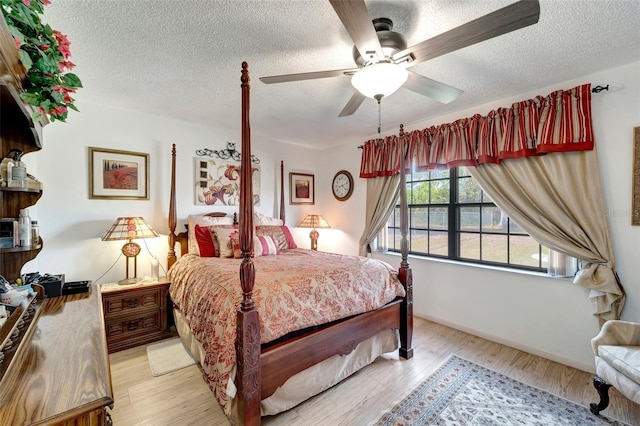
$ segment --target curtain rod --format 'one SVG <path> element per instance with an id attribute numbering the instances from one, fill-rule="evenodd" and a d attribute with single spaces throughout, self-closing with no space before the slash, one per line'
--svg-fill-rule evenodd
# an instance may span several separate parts
<path id="1" fill-rule="evenodd" d="M 591 92 L 594 93 L 599 93 L 602 91 L 607 90 L 608 92 L 609 88 L 609 86 L 608 84 L 605 86 L 601 86 L 599 85 L 592 88 Z M 363 149 L 363 145 L 359 145 L 358 147 L 357 145 L 357 149 Z"/>

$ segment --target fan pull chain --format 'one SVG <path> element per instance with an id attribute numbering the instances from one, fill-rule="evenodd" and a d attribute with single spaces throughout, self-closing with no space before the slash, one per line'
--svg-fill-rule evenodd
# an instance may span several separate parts
<path id="1" fill-rule="evenodd" d="M 378 106 L 378 128 L 379 140 L 382 141 L 381 132 L 381 101 L 382 95 L 376 95 L 375 98 L 377 100 Z"/>

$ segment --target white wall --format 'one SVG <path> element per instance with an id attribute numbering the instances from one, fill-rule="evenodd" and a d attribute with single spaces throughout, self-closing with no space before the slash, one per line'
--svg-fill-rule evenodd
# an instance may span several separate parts
<path id="1" fill-rule="evenodd" d="M 192 188 L 194 151 L 199 148 L 221 149 L 231 140 L 240 150 L 239 131 L 197 126 L 186 122 L 79 102 L 80 113 L 72 113 L 68 124 L 54 123 L 45 128 L 44 149 L 24 157 L 29 172 L 44 182 L 44 195 L 30 214 L 39 221 L 45 247 L 38 257 L 23 268 L 23 272 L 37 271 L 66 274 L 67 280 L 96 279 L 108 270 L 118 257 L 121 242 L 103 242 L 99 239 L 117 216 L 141 215 L 160 233 L 166 235 L 171 143 L 178 146 L 178 215 L 181 228 L 188 213 L 208 210 L 194 205 Z M 586 370 L 593 370 L 593 359 L 589 342 L 598 329 L 586 291 L 566 280 L 417 258 L 410 258 L 414 274 L 414 310 L 419 315 Z M 610 85 L 612 90 L 593 95 L 594 128 L 619 275 L 628 293 L 623 319 L 640 321 L 640 290 L 633 267 L 640 252 L 640 228 L 630 226 L 632 166 L 632 128 L 640 125 L 640 62 L 632 64 L 445 116 L 419 123 L 403 123 L 408 131 L 481 113 L 521 100 L 586 83 Z M 366 182 L 358 178 L 360 154 L 356 144 L 334 147 L 319 152 L 270 140 L 253 129 L 253 153 L 260 158 L 262 169 L 262 205 L 256 209 L 264 214 L 274 214 L 280 201 L 273 199 L 279 185 L 279 161 L 285 160 L 285 185 L 288 192 L 288 172 L 315 173 L 316 204 L 312 206 L 290 206 L 286 195 L 287 223 L 293 227 L 306 213 L 317 212 L 323 215 L 333 228 L 320 230 L 319 250 L 357 255 L 359 238 L 364 226 Z M 109 201 L 88 199 L 88 146 L 147 152 L 151 155 L 151 196 L 149 201 Z M 337 202 L 331 194 L 331 181 L 336 171 L 348 169 L 356 180 L 353 196 L 345 202 Z M 146 240 L 152 253 L 162 260 L 166 258 L 166 238 Z M 120 259 L 99 283 L 124 278 L 124 260 Z M 299 246 L 309 247 L 308 229 L 292 229 Z M 143 245 L 138 276 L 148 275 L 150 258 Z M 395 265 L 399 265 L 399 256 L 375 254 Z M 327 141 L 327 146 L 335 146 L 338 141 Z M 369 139 L 373 135 L 363 135 L 362 141 Z"/>
<path id="2" fill-rule="evenodd" d="M 508 272 L 475 266 L 410 257 L 414 278 L 414 312 L 418 315 L 573 366 L 589 371 L 594 371 L 590 340 L 598 331 L 598 321 L 592 315 L 592 306 L 586 289 L 573 285 L 571 281 L 532 274 Z M 633 127 L 640 126 L 640 63 L 635 63 L 559 84 L 420 123 L 404 124 L 407 131 L 449 122 L 478 113 L 483 114 L 498 107 L 509 107 L 513 102 L 591 82 L 593 86 L 610 84 L 610 90 L 592 96 L 594 130 L 607 206 L 593 206 L 608 216 L 620 279 L 627 292 L 627 301 L 623 316 L 625 320 L 640 321 L 640 289 L 636 268 L 640 251 L 640 227 L 631 226 Z M 364 203 L 366 196 L 365 181 L 358 178 L 353 198 L 342 204 L 328 197 L 324 207 L 328 221 L 342 224 L 345 240 L 338 245 L 319 247 L 331 251 L 357 253 L 358 242 L 363 226 Z M 350 163 L 345 165 L 355 176 L 359 169 L 359 154 L 353 145 L 328 154 L 327 158 L 350 158 Z M 373 255 L 388 261 L 393 265 L 400 265 L 398 255 L 377 254 Z M 331 177 L 342 165 L 335 165 L 321 180 L 330 181 Z"/>
<path id="3" fill-rule="evenodd" d="M 44 247 L 38 257 L 24 266 L 22 272 L 64 273 L 67 281 L 88 279 L 100 283 L 116 281 L 125 277 L 125 258 L 117 260 L 124 241 L 103 242 L 100 238 L 118 216 L 142 216 L 163 237 L 138 241 L 142 247 L 142 252 L 138 258 L 138 277 L 149 275 L 151 254 L 156 255 L 166 268 L 170 171 L 171 159 L 171 143 L 177 145 L 177 190 L 178 232 L 184 230 L 183 225 L 188 214 L 209 211 L 213 209 L 194 205 L 194 163 L 195 151 L 202 148 L 223 149 L 228 141 L 236 143 L 236 149 L 241 151 L 239 130 L 212 129 L 175 120 L 88 103 L 77 103 L 81 113 L 72 113 L 67 123 L 53 123 L 45 127 L 43 150 L 23 156 L 29 172 L 44 183 L 43 197 L 30 210 L 31 217 L 39 221 Z M 88 150 L 89 146 L 150 153 L 150 199 L 133 201 L 89 199 L 88 170 Z M 287 171 L 314 172 L 313 156 L 306 149 L 283 144 L 260 137 L 261 142 L 252 148 L 252 153 L 261 160 L 261 204 L 255 209 L 266 215 L 273 215 L 278 210 L 280 160 L 284 160 Z M 288 211 L 288 223 L 296 225 L 304 211 L 296 206 Z M 214 210 L 232 212 L 238 208 L 225 207 Z M 288 164 L 296 164 L 296 169 L 289 169 Z"/>

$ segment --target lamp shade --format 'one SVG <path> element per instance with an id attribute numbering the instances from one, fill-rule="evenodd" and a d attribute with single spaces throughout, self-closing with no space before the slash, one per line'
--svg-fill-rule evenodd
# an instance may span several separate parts
<path id="1" fill-rule="evenodd" d="M 354 87 L 366 97 L 373 98 L 377 95 L 381 95 L 385 97 L 390 95 L 400 88 L 406 81 L 408 77 L 408 73 L 406 69 L 396 64 L 384 62 L 369 65 L 356 72 L 352 77 L 351 82 Z"/>
<path id="2" fill-rule="evenodd" d="M 306 228 L 330 228 L 330 225 L 326 221 L 321 215 L 313 214 L 309 214 L 296 226 Z"/>
<path id="3" fill-rule="evenodd" d="M 158 237 L 158 235 L 146 221 L 141 217 L 118 217 L 107 232 L 102 237 L 102 241 L 122 240 L 139 239 L 151 238 Z"/>

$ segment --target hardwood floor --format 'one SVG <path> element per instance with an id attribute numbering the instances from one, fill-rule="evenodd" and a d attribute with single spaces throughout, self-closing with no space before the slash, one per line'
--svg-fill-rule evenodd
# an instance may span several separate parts
<path id="1" fill-rule="evenodd" d="M 589 403 L 599 400 L 592 384 L 593 376 L 589 373 L 566 366 L 432 322 L 416 317 L 414 321 L 414 359 L 398 361 L 397 353 L 383 357 L 331 389 L 280 415 L 263 418 L 263 424 L 275 426 L 288 425 L 359 425 L 367 425 L 376 421 L 384 410 L 390 408 L 441 365 L 450 355 L 454 354 L 587 407 Z M 198 365 L 157 377 L 152 377 L 146 357 L 146 345 L 110 354 L 115 407 L 111 412 L 114 426 L 165 425 L 230 425 L 202 377 Z M 602 414 L 635 425 L 640 425 L 640 406 L 631 402 L 612 388 L 610 393 L 611 404 Z"/>

